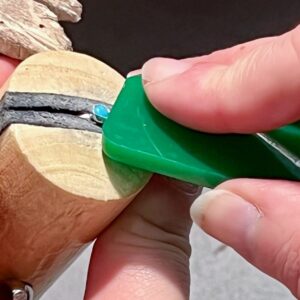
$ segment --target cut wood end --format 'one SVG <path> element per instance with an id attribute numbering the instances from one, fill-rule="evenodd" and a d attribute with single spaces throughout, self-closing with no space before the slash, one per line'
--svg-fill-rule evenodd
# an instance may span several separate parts
<path id="1" fill-rule="evenodd" d="M 124 166 L 108 159 L 102 154 L 101 134 L 77 130 L 15 124 L 7 128 L 0 138 L 0 155 L 1 159 L 0 170 L 0 241 L 6 241 L 0 244 L 0 281 L 11 277 L 29 283 L 33 288 L 38 300 L 48 286 L 58 277 L 85 245 L 95 239 L 121 212 L 150 179 L 151 174 Z M 123 85 L 124 78 L 108 66 L 90 57 L 72 52 L 56 51 L 36 54 L 21 63 L 0 93 L 13 91 L 23 93 L 40 94 L 45 92 L 54 95 L 53 102 L 60 96 L 67 94 L 75 96 L 79 94 L 106 102 L 113 102 Z"/>
<path id="2" fill-rule="evenodd" d="M 79 54 L 75 52 L 63 51 L 50 51 L 37 54 L 27 59 L 19 65 L 15 71 L 14 76 L 11 77 L 2 90 L 4 91 L 8 90 L 12 92 L 28 92 L 51 93 L 55 92 L 57 94 L 72 96 L 76 96 L 105 102 L 111 104 L 113 104 L 124 84 L 124 79 L 119 73 L 102 62 L 94 58 L 84 54 Z"/>
<path id="3" fill-rule="evenodd" d="M 104 201 L 126 199 L 131 199 L 142 189 L 152 176 L 147 172 L 138 170 L 113 162 L 102 154 L 101 134 L 89 132 L 71 129 L 49 128 L 17 124 L 10 126 L 9 130 L 22 154 L 39 173 L 50 182 L 61 189 L 78 196 Z M 6 92 L 37 93 L 45 93 L 57 95 L 79 96 L 83 98 L 98 100 L 107 103 L 113 104 L 124 83 L 124 78 L 114 70 L 105 64 L 87 55 L 64 51 L 54 51 L 41 53 L 33 56 L 21 63 L 2 90 L 2 94 Z"/>
<path id="4" fill-rule="evenodd" d="M 40 174 L 54 185 L 71 194 L 100 201 L 110 201 L 124 199 L 130 200 L 142 189 L 149 180 L 150 176 L 147 172 L 134 169 L 114 162 L 104 156 L 102 152 L 102 143 L 101 134 L 70 129 L 50 128 L 18 124 L 10 126 L 9 130 L 14 137 L 21 152 L 35 169 Z"/>
<path id="5" fill-rule="evenodd" d="M 80 19 L 82 8 L 81 4 L 75 0 L 62 1 L 44 0 L 13 0 L 15 1 L 0 0 L 0 52 L 5 55 L 16 59 L 23 60 L 32 55 L 41 52 L 52 50 L 72 50 L 72 44 L 70 40 L 66 35 L 63 29 L 58 22 L 59 20 L 69 20 L 74 22 Z"/>

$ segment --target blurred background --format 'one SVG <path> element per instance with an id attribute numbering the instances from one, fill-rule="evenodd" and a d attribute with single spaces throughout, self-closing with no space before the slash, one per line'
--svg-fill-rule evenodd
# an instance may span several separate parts
<path id="1" fill-rule="evenodd" d="M 131 70 L 141 67 L 146 60 L 155 56 L 169 56 L 178 58 L 205 54 L 215 50 L 260 37 L 280 34 L 300 24 L 300 0 L 294 0 L 158 0 L 83 0 L 85 7 L 83 21 L 79 24 L 65 24 L 66 30 L 74 42 L 74 46 L 77 51 L 92 55 L 109 64 L 124 75 Z M 254 299 L 259 300 L 287 300 L 294 299 L 286 289 L 281 285 L 249 265 L 232 250 L 204 234 L 198 228 L 193 228 L 191 236 L 193 251 L 191 262 L 192 279 L 191 288 L 191 300 L 203 299 L 216 300 Z M 43 296 L 42 300 L 82 300 L 91 246 L 83 254 L 47 293 Z"/>
<path id="2" fill-rule="evenodd" d="M 258 37 L 283 33 L 300 23 L 300 0 L 249 0 L 245 1 L 235 0 L 154 0 L 150 1 L 142 0 L 81 0 L 85 6 L 83 21 L 77 25 L 67 24 L 66 29 L 74 42 L 76 50 L 93 55 L 108 63 L 116 69 L 125 74 L 130 70 L 140 67 L 146 60 L 154 56 L 164 56 L 181 57 L 198 55 L 229 46 Z"/>

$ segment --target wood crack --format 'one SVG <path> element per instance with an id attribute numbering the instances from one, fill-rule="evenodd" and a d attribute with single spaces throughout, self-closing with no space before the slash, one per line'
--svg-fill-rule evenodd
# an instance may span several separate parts
<path id="1" fill-rule="evenodd" d="M 0 53 L 13 58 L 23 60 L 32 55 L 41 52 L 51 50 L 72 50 L 72 43 L 65 33 L 58 21 L 64 21 L 77 22 L 81 19 L 82 5 L 76 0 L 13 0 L 15 1 L 0 0 Z"/>

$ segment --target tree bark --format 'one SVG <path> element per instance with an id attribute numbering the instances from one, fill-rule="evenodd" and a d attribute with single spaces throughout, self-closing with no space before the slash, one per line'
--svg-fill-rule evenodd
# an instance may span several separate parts
<path id="1" fill-rule="evenodd" d="M 62 21 L 77 22 L 81 19 L 82 9 L 82 5 L 76 0 L 35 0 L 45 5 L 52 11 L 57 15 L 59 21 Z"/>
<path id="2" fill-rule="evenodd" d="M 81 9 L 80 5 L 77 1 L 71 0 L 62 1 L 46 0 L 15 0 L 11 1 L 5 0 L 0 0 L 0 53 L 18 59 L 23 60 L 32 55 L 41 52 L 51 50 L 72 50 L 72 43 L 66 35 L 63 29 L 57 21 L 70 19 L 68 20 L 76 21 L 80 19 Z M 38 2 L 43 2 L 43 4 Z M 49 8 L 53 10 L 52 12 Z"/>

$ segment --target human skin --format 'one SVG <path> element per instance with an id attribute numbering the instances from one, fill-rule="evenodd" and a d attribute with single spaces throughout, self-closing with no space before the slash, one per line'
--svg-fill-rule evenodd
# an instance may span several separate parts
<path id="1" fill-rule="evenodd" d="M 299 119 L 300 115 L 300 27 L 279 37 L 262 39 L 217 52 L 203 57 L 181 60 L 174 60 L 158 58 L 146 63 L 143 69 L 145 88 L 153 104 L 163 113 L 178 122 L 196 129 L 212 132 L 254 132 L 272 129 Z M 145 189 L 109 228 L 98 238 L 93 251 L 89 272 L 85 299 L 154 299 L 159 300 L 168 298 L 174 300 L 188 299 L 189 289 L 189 257 L 190 251 L 188 238 L 191 224 L 189 213 L 189 206 L 199 193 L 198 188 L 156 176 Z M 296 297 L 300 297 L 299 277 L 300 253 L 300 238 L 298 234 L 300 227 L 300 184 L 296 182 L 244 179 L 237 179 L 222 184 L 213 191 L 206 194 L 194 202 L 191 211 L 194 221 L 208 233 L 233 248 L 261 270 L 284 283 Z M 15 62 L 2 57 L 0 61 L 0 81 L 2 84 L 15 66 Z"/>
<path id="2" fill-rule="evenodd" d="M 155 175 L 148 185 L 125 211 L 121 214 L 119 218 L 101 234 L 95 244 L 91 260 L 85 299 L 132 299 L 164 299 L 168 296 L 175 300 L 187 299 L 189 292 L 189 258 L 190 254 L 189 235 L 192 222 L 189 213 L 190 205 L 199 194 L 200 188 Z M 18 64 L 15 60 L 0 56 L 0 85 L 1 87 Z"/>
<path id="3" fill-rule="evenodd" d="M 194 129 L 215 133 L 251 133 L 267 131 L 300 120 L 300 26 L 280 36 L 261 39 L 210 54 L 205 56 L 179 60 L 160 58 L 152 59 L 143 66 L 142 72 L 146 91 L 153 105 L 162 113 L 177 122 Z M 233 248 L 252 264 L 261 270 L 285 284 L 299 300 L 300 293 L 300 183 L 281 180 L 236 179 L 223 183 L 214 190 L 197 199 L 190 210 L 193 220 L 207 233 Z"/>

